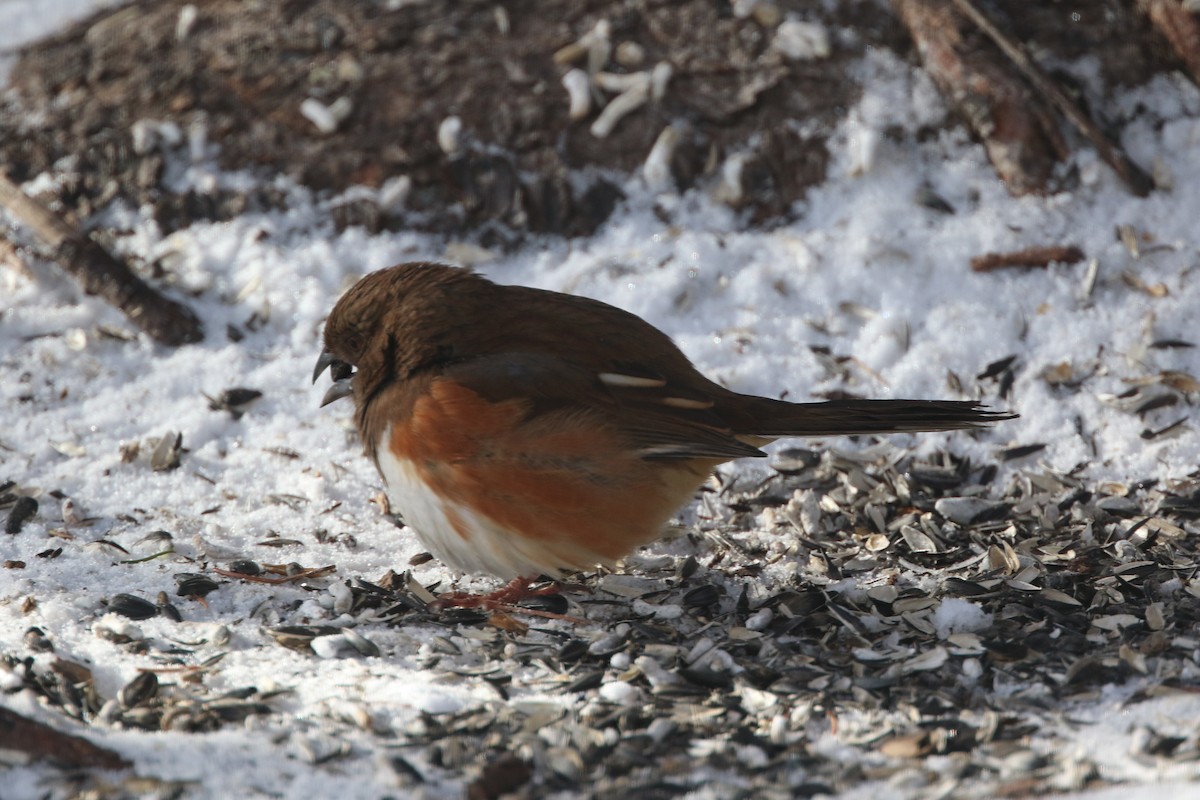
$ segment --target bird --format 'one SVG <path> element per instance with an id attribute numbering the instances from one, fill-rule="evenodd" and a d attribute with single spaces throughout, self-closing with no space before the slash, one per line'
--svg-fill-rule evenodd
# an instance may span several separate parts
<path id="1" fill-rule="evenodd" d="M 660 537 L 673 514 L 689 500 L 718 464 L 736 459 L 765 457 L 762 446 L 778 438 L 974 429 L 1015 417 L 967 400 L 841 399 L 802 403 L 738 393 L 704 377 L 666 334 L 634 314 L 594 299 L 522 286 L 498 284 L 467 268 L 413 261 L 366 274 L 341 296 L 328 316 L 313 383 L 328 369 L 333 380 L 320 405 L 352 396 L 355 422 L 366 454 L 383 478 L 391 505 L 432 555 L 463 573 L 483 573 L 509 580 L 507 598 L 536 580 L 613 564 L 637 548 Z"/>

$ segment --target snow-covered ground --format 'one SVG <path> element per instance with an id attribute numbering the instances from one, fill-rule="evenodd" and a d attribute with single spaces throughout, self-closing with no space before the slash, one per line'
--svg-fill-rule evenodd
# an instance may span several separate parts
<path id="1" fill-rule="evenodd" d="M 495 698 L 485 685 L 453 682 L 423 665 L 434 631 L 379 627 L 370 633 L 384 655 L 372 658 L 315 658 L 261 643 L 275 603 L 317 623 L 346 624 L 337 590 L 320 592 L 228 582 L 203 605 L 175 598 L 175 573 L 194 570 L 182 557 L 335 564 L 340 579 L 401 571 L 421 548 L 369 504 L 381 483 L 350 437 L 347 403 L 317 408 L 326 385 L 309 386 L 324 317 L 341 290 L 365 272 L 401 261 L 446 258 L 446 242 L 415 234 L 335 233 L 325 206 L 296 189 L 290 210 L 193 227 L 164 238 L 137 209 L 119 211 L 125 254 L 166 263 L 178 294 L 202 316 L 209 334 L 202 344 L 169 350 L 138 336 L 126 341 L 103 332 L 133 330 L 124 318 L 46 266 L 36 282 L 0 264 L 0 476 L 39 493 L 40 512 L 16 535 L 0 535 L 0 560 L 24 560 L 25 568 L 0 570 L 0 652 L 20 655 L 30 626 L 44 630 L 58 656 L 89 665 L 102 695 L 113 696 L 151 657 L 129 653 L 101 632 L 131 627 L 158 643 L 206 640 L 222 625 L 232 634 L 215 686 L 287 687 L 289 712 L 207 734 L 157 733 L 77 726 L 71 729 L 133 760 L 138 775 L 192 782 L 192 796 L 376 797 L 390 791 L 377 730 L 403 731 L 422 711 L 445 712 Z M 980 438 L 940 435 L 911 440 L 916 448 L 938 445 L 987 461 L 1003 447 L 1045 442 L 1044 464 L 1098 482 L 1180 479 L 1200 467 L 1200 437 L 1188 423 L 1176 435 L 1147 440 L 1141 434 L 1189 415 L 1189 405 L 1163 408 L 1143 419 L 1116 404 L 1113 396 L 1169 372 L 1200 376 L 1200 348 L 1153 345 L 1167 340 L 1200 341 L 1200 91 L 1181 78 L 1165 76 L 1122 97 L 1114 116 L 1130 118 L 1122 141 L 1132 156 L 1172 186 L 1138 200 L 1087 150 L 1077 157 L 1078 189 L 1044 198 L 1012 198 L 996 180 L 980 149 L 956 129 L 924 144 L 888 139 L 883 130 L 937 120 L 944 110 L 924 76 L 880 53 L 864 64 L 867 91 L 837 139 L 828 182 L 811 191 L 799 220 L 770 232 L 740 231 L 732 214 L 700 197 L 653 196 L 633 179 L 628 205 L 588 241 L 540 241 L 477 266 L 492 279 L 593 296 L 637 313 L 672 335 L 702 370 L 738 390 L 800 399 L 838 388 L 874 397 L 953 397 L 950 372 L 967 384 L 992 361 L 1016 354 L 1016 379 L 1009 398 L 984 401 L 1022 414 Z M 1100 694 L 1074 744 L 1081 752 L 1102 753 L 1112 775 L 1135 784 L 1075 797 L 1192 798 L 1199 773 L 1132 761 L 1129 740 L 1144 715 L 1194 736 L 1196 700 L 1160 698 L 1129 711 L 1119 694 Z M 0 43 L 7 48 L 60 26 L 96 2 L 0 2 Z M 1088 264 L 973 274 L 967 264 L 973 255 L 1045 245 L 1077 245 L 1095 265 L 1094 287 L 1087 287 Z M 124 591 L 152 599 L 161 589 L 179 603 L 185 623 L 159 617 L 134 623 L 105 611 L 102 601 Z M 35 765 L 12 767 L 0 781 L 3 800 L 40 796 L 55 770 Z M 181 431 L 185 452 L 178 470 L 152 471 L 148 440 Z M 234 386 L 264 393 L 239 420 L 209 408 L 209 399 Z M 352 768 L 338 774 L 307 755 L 336 739 L 352 744 Z M 828 374 L 810 344 L 855 358 L 848 382 Z M 65 727 L 60 714 L 42 711 L 27 692 L 0 698 L 9 708 Z M 171 533 L 178 555 L 139 562 L 164 546 L 146 535 L 159 529 Z M 932 211 L 914 199 L 924 185 L 946 200 L 956 213 Z M 237 180 L 199 162 L 189 166 L 187 180 Z M 902 788 L 866 784 L 845 796 L 907 796 Z M 415 568 L 421 583 L 454 577 L 433 561 Z M 369 730 L 329 727 L 328 718 L 353 719 L 365 710 Z M 1046 371 L 1082 379 L 1079 392 L 1051 386 Z M 1137 238 L 1136 255 L 1116 231 L 1123 225 Z M 303 542 L 295 548 L 262 546 L 274 538 Z M 671 225 L 650 211 L 656 201 L 670 214 Z M 76 510 L 65 513 L 55 491 L 71 499 Z M 196 660 L 219 649 L 199 644 Z"/>

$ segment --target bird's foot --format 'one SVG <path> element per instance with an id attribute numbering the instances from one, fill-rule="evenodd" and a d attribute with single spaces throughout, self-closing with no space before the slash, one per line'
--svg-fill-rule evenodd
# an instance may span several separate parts
<path id="1" fill-rule="evenodd" d="M 526 598 L 560 594 L 559 586 L 554 581 L 543 586 L 533 587 L 536 577 L 519 577 L 497 590 L 488 594 L 478 594 L 467 592 L 453 591 L 440 594 L 435 602 L 437 608 L 442 609 L 451 607 L 470 608 L 478 608 L 483 610 L 514 609 L 517 603 Z"/>

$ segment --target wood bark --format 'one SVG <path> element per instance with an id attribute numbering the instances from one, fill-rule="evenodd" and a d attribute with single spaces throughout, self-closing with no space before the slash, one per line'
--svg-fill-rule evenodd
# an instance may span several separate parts
<path id="1" fill-rule="evenodd" d="M 174 346 L 198 342 L 203 339 L 203 325 L 191 309 L 162 295 L 132 272 L 127 265 L 90 237 L 74 228 L 42 203 L 26 194 L 4 174 L 0 173 L 0 206 L 26 227 L 50 250 L 53 260 L 74 277 L 86 294 L 98 296 L 124 313 L 132 323 L 162 344 Z"/>

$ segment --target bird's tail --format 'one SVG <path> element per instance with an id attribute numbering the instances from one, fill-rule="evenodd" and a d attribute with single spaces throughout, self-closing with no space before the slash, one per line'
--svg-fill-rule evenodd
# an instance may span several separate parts
<path id="1" fill-rule="evenodd" d="M 1017 414 L 991 411 L 975 401 L 840 399 L 814 403 L 795 403 L 767 398 L 755 398 L 761 402 L 751 407 L 735 428 L 737 434 L 770 437 L 844 435 L 907 432 L 929 432 L 976 428 L 1014 418 Z"/>

